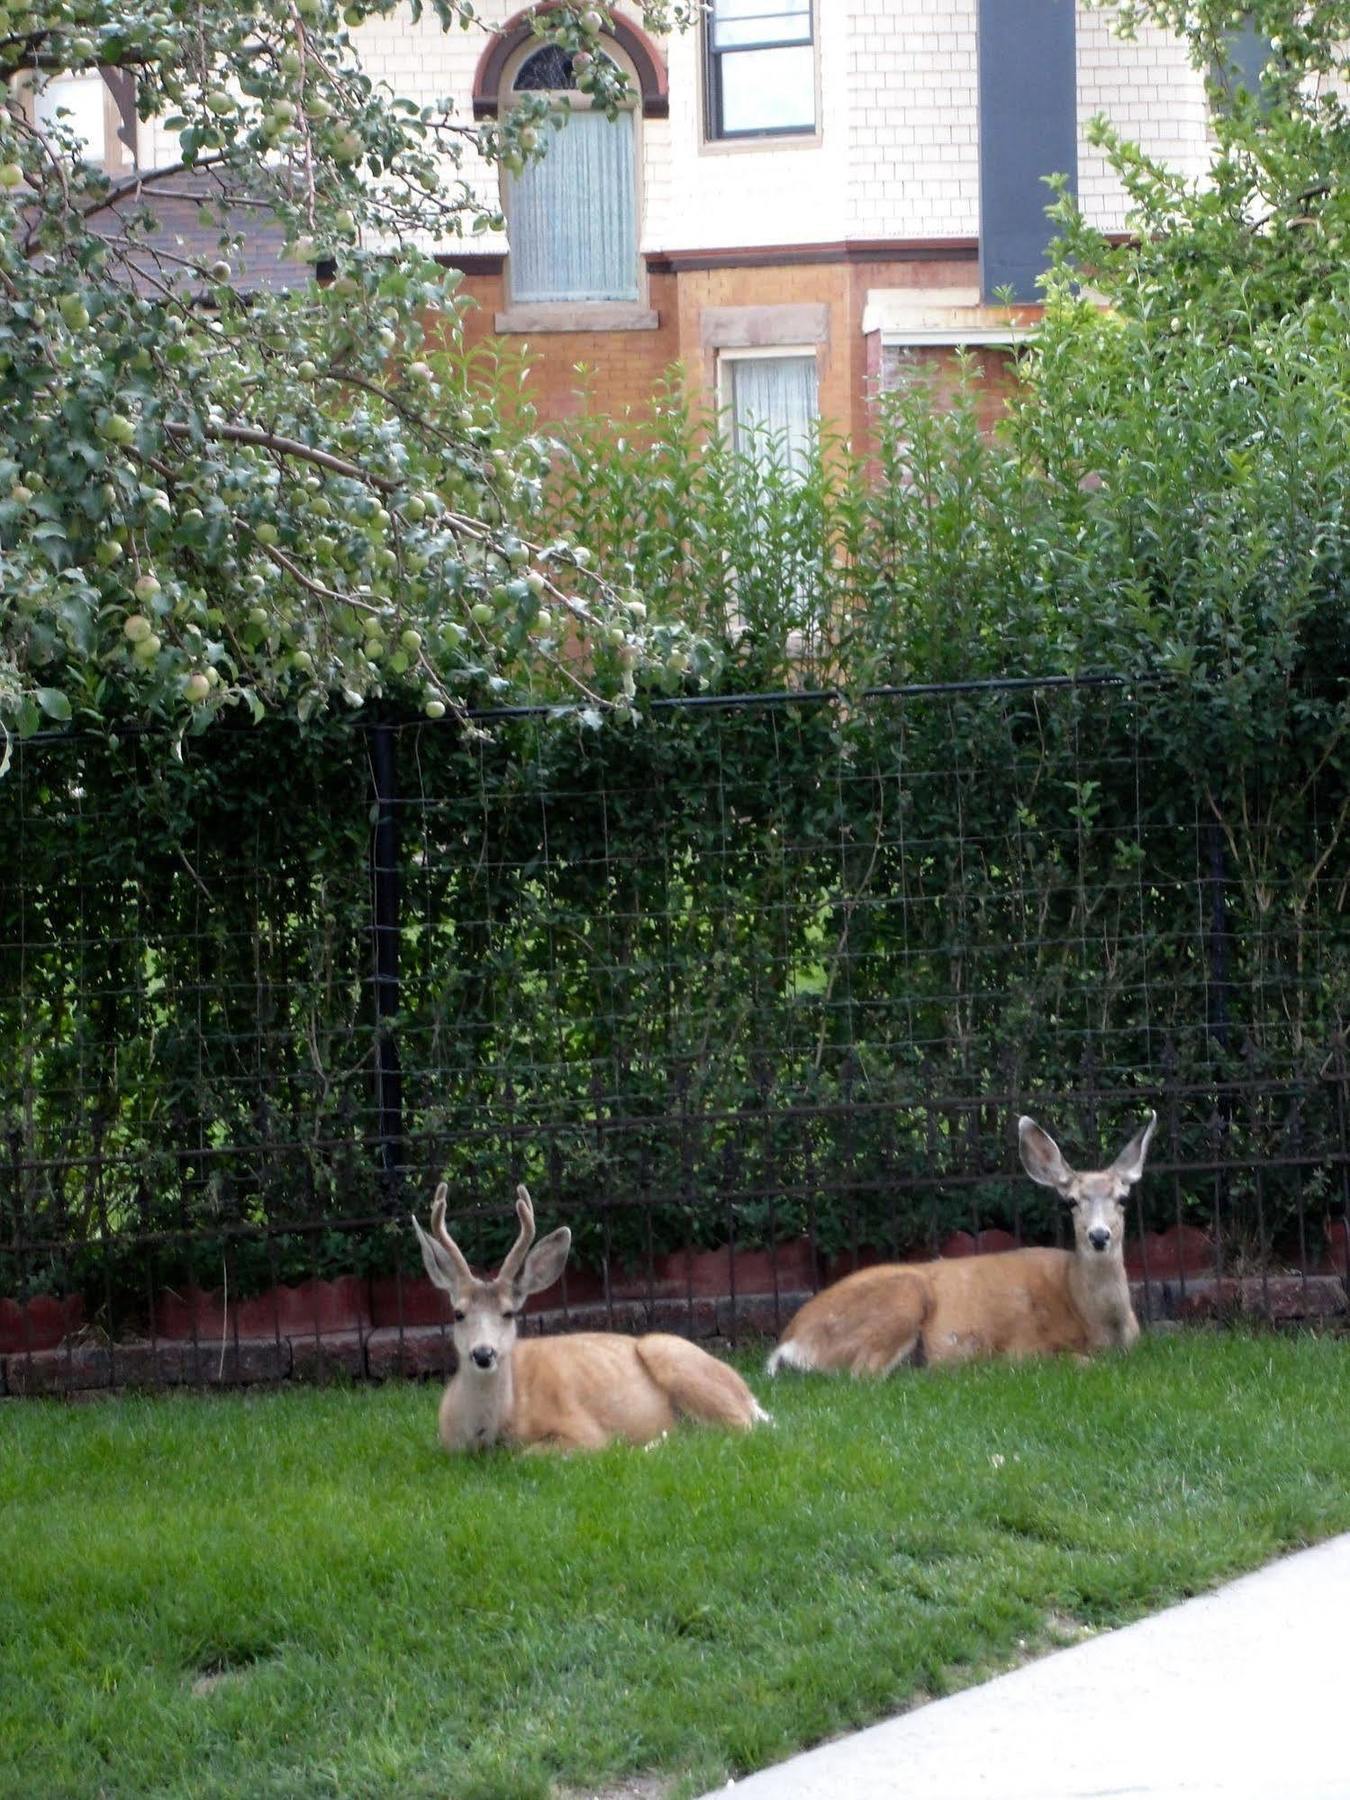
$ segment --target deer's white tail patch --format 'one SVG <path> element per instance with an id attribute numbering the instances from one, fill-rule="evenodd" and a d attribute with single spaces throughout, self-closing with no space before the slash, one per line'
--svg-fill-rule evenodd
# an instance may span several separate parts
<path id="1" fill-rule="evenodd" d="M 780 1366 L 803 1371 L 814 1369 L 815 1365 L 814 1359 L 807 1348 L 796 1340 L 789 1340 L 778 1345 L 769 1356 L 766 1363 L 766 1375 L 775 1376 Z"/>

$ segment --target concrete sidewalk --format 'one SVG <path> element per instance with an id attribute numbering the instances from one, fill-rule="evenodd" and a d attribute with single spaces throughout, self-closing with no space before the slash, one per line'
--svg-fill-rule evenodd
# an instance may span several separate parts
<path id="1" fill-rule="evenodd" d="M 1012 1673 L 797 1757 L 716 1791 L 738 1800 L 1164 1800 L 1350 1800 L 1350 1692 L 1346 1689 L 1350 1616 L 1350 1535 L 1290 1557 L 1204 1597 L 1039 1660 Z"/>

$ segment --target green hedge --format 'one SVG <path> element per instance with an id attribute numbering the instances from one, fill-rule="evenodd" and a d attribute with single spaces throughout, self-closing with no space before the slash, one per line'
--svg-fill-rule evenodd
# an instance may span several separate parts
<path id="1" fill-rule="evenodd" d="M 858 1242 L 914 1248 L 956 1226 L 1011 1224 L 1044 1239 L 1058 1226 L 1042 1194 L 1014 1172 L 1011 1118 L 1028 1106 L 1086 1156 L 1152 1103 L 1164 1112 L 1157 1159 L 1232 1168 L 1219 1194 L 1231 1249 L 1290 1256 L 1304 1209 L 1314 1245 L 1328 1206 L 1341 1206 L 1335 1045 L 1350 957 L 1337 899 L 1349 872 L 1334 821 L 1348 795 L 1340 749 L 1286 733 L 1255 769 L 1206 765 L 1220 710 L 1200 695 L 1159 686 L 978 688 L 952 693 L 657 708 L 640 730 L 591 732 L 570 721 L 513 717 L 475 743 L 444 723 L 398 730 L 401 998 L 393 1028 L 404 1084 L 404 1181 L 383 1175 L 375 1108 L 369 739 L 355 729 L 222 731 L 186 745 L 181 764 L 144 738 L 110 749 L 71 740 L 22 746 L 5 795 L 11 836 L 0 889 L 0 1018 L 9 1168 L 0 1184 L 7 1261 L 0 1288 L 82 1283 L 92 1304 L 134 1316 L 154 1284 L 229 1280 L 237 1294 L 312 1273 L 411 1266 L 402 1218 L 443 1172 L 484 1259 L 505 1239 L 511 1181 L 529 1180 L 542 1212 L 573 1220 L 579 1263 L 630 1262 L 677 1246 L 780 1241 L 809 1229 L 825 1252 Z M 1215 1177 L 1197 1170 L 1145 1183 L 1141 1224 L 1212 1220 Z M 1222 830 L 1275 793 L 1281 805 L 1247 841 Z M 1250 1163 L 1298 1158 L 1253 1184 Z M 15 1236 L 64 1246 L 15 1256 Z"/>

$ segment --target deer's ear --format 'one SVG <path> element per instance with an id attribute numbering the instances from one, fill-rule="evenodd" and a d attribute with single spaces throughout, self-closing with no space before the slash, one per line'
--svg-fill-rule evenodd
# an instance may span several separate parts
<path id="1" fill-rule="evenodd" d="M 1020 1158 L 1026 1174 L 1038 1184 L 1062 1190 L 1073 1180 L 1073 1172 L 1066 1163 L 1055 1141 L 1028 1116 L 1023 1116 L 1018 1121 Z"/>
<path id="2" fill-rule="evenodd" d="M 523 1295 L 538 1293 L 551 1286 L 558 1280 L 570 1252 L 571 1236 L 570 1227 L 561 1227 L 536 1244 L 527 1257 L 515 1284 Z"/>
<path id="3" fill-rule="evenodd" d="M 1150 1111 L 1146 1124 L 1139 1129 L 1117 1156 L 1111 1166 L 1114 1173 L 1132 1186 L 1141 1179 L 1152 1136 L 1157 1122 L 1156 1111 Z"/>
<path id="4" fill-rule="evenodd" d="M 462 1273 L 446 1250 L 424 1230 L 414 1215 L 412 1221 L 419 1243 L 426 1271 L 433 1283 L 449 1293 L 453 1301 L 457 1303 L 462 1289 Z"/>

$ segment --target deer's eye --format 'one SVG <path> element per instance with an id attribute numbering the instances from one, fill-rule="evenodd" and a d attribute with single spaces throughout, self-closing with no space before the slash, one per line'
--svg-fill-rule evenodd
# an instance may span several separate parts
<path id="1" fill-rule="evenodd" d="M 510 1321 L 516 1316 L 514 1310 L 503 1309 L 500 1316 L 505 1321 Z"/>
<path id="2" fill-rule="evenodd" d="M 455 1322 L 463 1322 L 467 1316 L 463 1309 L 456 1308 L 453 1312 L 453 1317 Z"/>

